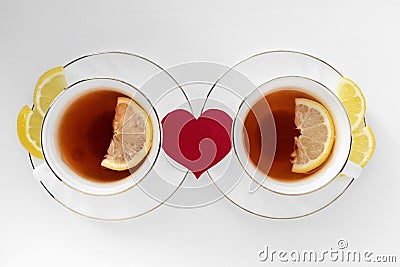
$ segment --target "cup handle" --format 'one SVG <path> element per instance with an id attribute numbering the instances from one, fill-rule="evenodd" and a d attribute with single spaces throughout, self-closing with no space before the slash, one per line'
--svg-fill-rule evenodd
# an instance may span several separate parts
<path id="1" fill-rule="evenodd" d="M 348 160 L 341 173 L 342 174 L 348 177 L 355 178 L 355 179 L 359 177 L 361 177 L 360 176 L 362 172 L 362 167 L 355 163 L 350 160 Z"/>
<path id="2" fill-rule="evenodd" d="M 49 177 L 53 175 L 52 171 L 50 169 L 46 163 L 45 163 L 40 164 L 40 165 L 33 169 L 33 175 L 37 181 L 38 180 L 40 182 L 45 180 Z"/>

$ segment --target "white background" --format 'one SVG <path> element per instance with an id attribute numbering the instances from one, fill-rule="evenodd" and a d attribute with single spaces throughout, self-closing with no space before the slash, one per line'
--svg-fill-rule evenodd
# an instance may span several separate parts
<path id="1" fill-rule="evenodd" d="M 400 262 L 400 224 L 399 127 L 400 19 L 400 1 L 245 1 L 238 3 L 231 1 L 156 1 L 0 1 L 0 51 L 1 117 L 0 160 L 2 173 L 0 179 L 0 266 L 259 266 L 271 264 L 259 262 L 256 253 L 266 245 L 272 249 L 299 250 L 336 248 L 336 242 L 342 238 L 347 240 L 351 249 L 369 249 L 377 254 L 396 255 Z M 308 217 L 294 220 L 270 220 L 250 215 L 223 200 L 201 209 L 188 210 L 163 207 L 143 217 L 123 222 L 101 222 L 78 216 L 54 202 L 33 177 L 26 152 L 19 144 L 16 133 L 16 118 L 21 106 L 32 103 L 33 88 L 38 77 L 50 67 L 64 64 L 74 58 L 91 52 L 111 50 L 127 51 L 143 55 L 165 67 L 195 60 L 202 60 L 231 65 L 255 53 L 275 49 L 290 49 L 306 52 L 322 58 L 359 84 L 366 96 L 368 122 L 375 132 L 377 143 L 375 154 L 363 174 L 340 199 L 327 209 Z"/>

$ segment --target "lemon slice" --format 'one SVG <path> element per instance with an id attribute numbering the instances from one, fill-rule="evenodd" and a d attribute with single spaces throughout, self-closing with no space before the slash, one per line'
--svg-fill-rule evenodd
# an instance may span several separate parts
<path id="1" fill-rule="evenodd" d="M 139 105 L 130 98 L 122 97 L 118 97 L 117 104 L 115 110 L 115 115 L 113 121 L 113 127 L 114 133 L 105 157 L 101 163 L 102 166 L 113 170 L 121 171 L 132 168 L 139 164 L 146 156 L 150 149 L 152 142 L 152 124 L 148 115 Z"/>
<path id="2" fill-rule="evenodd" d="M 365 98 L 359 87 L 355 83 L 349 79 L 343 77 L 339 83 L 337 95 L 345 108 L 349 118 L 351 125 L 352 132 L 360 128 L 364 125 L 364 119 L 366 111 L 366 103 Z"/>
<path id="3" fill-rule="evenodd" d="M 43 118 L 50 105 L 57 95 L 67 86 L 63 72 L 63 67 L 59 66 L 49 70 L 40 77 L 36 85 L 34 93 L 34 107 L 32 111 L 28 106 L 24 106 L 19 113 L 17 120 L 17 131 L 20 142 L 25 149 L 35 157 L 43 159 L 41 147 L 40 137 Z"/>
<path id="4" fill-rule="evenodd" d="M 372 130 L 369 125 L 352 134 L 352 145 L 349 159 L 362 167 L 366 165 L 372 156 L 374 152 L 376 143 L 374 135 Z"/>
<path id="5" fill-rule="evenodd" d="M 299 173 L 307 173 L 317 168 L 328 158 L 333 146 L 335 133 L 333 121 L 329 113 L 326 108 L 317 102 L 303 98 L 295 98 L 295 125 L 300 131 L 300 136 L 295 138 L 295 150 L 292 155 L 293 159 L 292 172 Z"/>
<path id="6" fill-rule="evenodd" d="M 63 66 L 58 66 L 47 71 L 40 77 L 35 87 L 34 96 L 34 109 L 36 109 L 39 115 L 44 116 L 44 115 L 55 98 L 59 95 L 61 91 L 67 87 L 67 85 L 63 71 Z"/>
<path id="7" fill-rule="evenodd" d="M 42 155 L 40 136 L 41 132 L 42 118 L 35 110 L 31 110 L 26 104 L 19 113 L 17 120 L 17 131 L 20 142 L 25 149 L 32 155 L 38 158 L 43 159 L 43 153 Z"/>

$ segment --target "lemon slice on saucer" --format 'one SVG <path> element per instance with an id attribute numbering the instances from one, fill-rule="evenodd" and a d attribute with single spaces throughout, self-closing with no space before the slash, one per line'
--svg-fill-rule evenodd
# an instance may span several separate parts
<path id="1" fill-rule="evenodd" d="M 113 129 L 114 133 L 105 157 L 101 163 L 102 166 L 113 170 L 121 171 L 132 168 L 136 166 L 145 158 L 149 151 L 152 143 L 152 124 L 148 115 L 136 102 L 129 98 L 125 97 L 118 97 L 117 104 L 115 110 L 115 115 L 113 121 Z"/>
<path id="2" fill-rule="evenodd" d="M 21 145 L 32 155 L 43 160 L 43 154 L 42 154 L 40 137 L 43 118 L 53 100 L 58 96 L 61 91 L 67 87 L 67 86 L 63 72 L 63 67 L 59 66 L 47 71 L 40 77 L 36 85 L 34 93 L 34 107 L 32 111 L 27 105 L 21 109 L 17 119 L 17 132 Z"/>
<path id="3" fill-rule="evenodd" d="M 63 66 L 59 66 L 46 71 L 39 79 L 35 87 L 34 96 L 34 107 L 37 111 L 39 115 L 43 117 L 46 112 L 53 101 L 67 85 L 63 71 Z"/>
<path id="4" fill-rule="evenodd" d="M 25 149 L 32 155 L 37 158 L 43 159 L 43 156 L 41 148 L 41 142 L 40 138 L 42 122 L 43 118 L 34 110 L 31 110 L 26 104 L 21 110 L 18 115 L 17 122 L 17 131 L 20 142 Z"/>
<path id="5" fill-rule="evenodd" d="M 319 103 L 305 98 L 295 98 L 295 125 L 300 131 L 300 136 L 295 138 L 295 150 L 292 155 L 293 159 L 292 172 L 299 173 L 307 173 L 319 167 L 328 157 L 332 149 L 334 142 L 335 131 L 332 119 L 326 108 Z"/>
<path id="6" fill-rule="evenodd" d="M 372 156 L 375 150 L 376 142 L 373 132 L 369 125 L 352 134 L 352 145 L 349 159 L 364 168 Z"/>
<path id="7" fill-rule="evenodd" d="M 349 159 L 362 167 L 366 165 L 374 153 L 376 142 L 373 132 L 370 126 L 365 126 L 366 100 L 360 88 L 351 80 L 343 77 L 339 82 L 338 91 L 338 96 L 345 108 L 351 124 L 352 134 L 352 145 Z"/>
<path id="8" fill-rule="evenodd" d="M 366 103 L 365 98 L 361 90 L 354 82 L 347 78 L 344 77 L 340 80 L 337 93 L 338 97 L 344 106 L 349 118 L 351 126 L 352 131 L 355 131 L 360 128 L 364 126 L 364 119 L 366 111 Z"/>

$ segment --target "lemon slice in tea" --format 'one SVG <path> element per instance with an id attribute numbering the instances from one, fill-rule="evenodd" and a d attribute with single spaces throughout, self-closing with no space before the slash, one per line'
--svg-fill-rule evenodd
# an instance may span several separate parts
<path id="1" fill-rule="evenodd" d="M 150 149 L 152 142 L 152 124 L 148 114 L 136 102 L 129 98 L 125 97 L 118 97 L 117 104 L 115 110 L 115 115 L 113 121 L 113 137 L 108 148 L 107 153 L 101 163 L 102 166 L 113 170 L 121 171 L 132 168 L 139 164 L 146 156 Z"/>
<path id="2" fill-rule="evenodd" d="M 319 103 L 305 98 L 295 98 L 295 125 L 300 132 L 300 136 L 295 138 L 295 150 L 292 155 L 293 159 L 292 172 L 299 173 L 307 173 L 319 167 L 328 157 L 332 149 L 334 142 L 335 131 L 332 119 L 326 108 Z"/>

